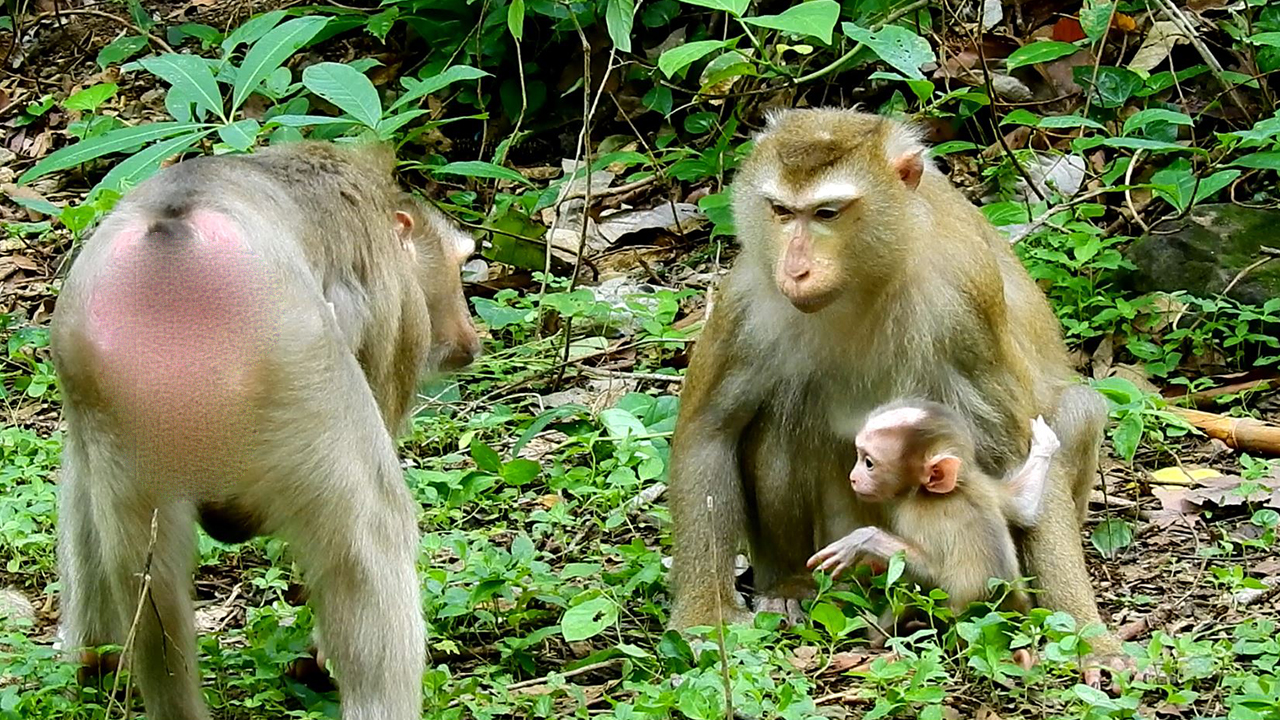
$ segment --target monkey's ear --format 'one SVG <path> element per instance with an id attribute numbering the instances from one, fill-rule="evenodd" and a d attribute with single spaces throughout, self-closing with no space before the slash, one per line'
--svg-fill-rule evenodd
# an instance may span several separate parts
<path id="1" fill-rule="evenodd" d="M 932 493 L 944 494 L 952 492 L 957 484 L 958 473 L 961 465 L 961 459 L 953 455 L 941 455 L 932 457 L 926 462 L 924 484 L 925 489 Z"/>
<path id="2" fill-rule="evenodd" d="M 409 237 L 414 228 L 415 221 L 411 213 L 399 210 L 394 213 L 397 234 L 403 238 Z"/>
<path id="3" fill-rule="evenodd" d="M 914 190 L 918 187 L 924 168 L 924 149 L 914 149 L 899 156 L 892 162 L 893 168 L 903 182 L 909 189 Z"/>

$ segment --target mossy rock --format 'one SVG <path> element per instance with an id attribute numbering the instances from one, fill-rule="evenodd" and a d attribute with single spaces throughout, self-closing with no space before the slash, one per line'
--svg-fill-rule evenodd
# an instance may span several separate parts
<path id="1" fill-rule="evenodd" d="M 1186 217 L 1161 223 L 1152 228 L 1152 232 L 1132 244 L 1126 256 L 1137 268 L 1134 281 L 1140 292 L 1181 290 L 1200 297 L 1217 297 L 1241 271 L 1266 256 L 1263 248 L 1280 249 L 1280 210 L 1248 208 L 1230 204 L 1207 204 L 1193 208 Z M 1280 258 L 1253 269 L 1230 290 L 1227 296 L 1244 304 L 1259 305 L 1280 295 Z"/>

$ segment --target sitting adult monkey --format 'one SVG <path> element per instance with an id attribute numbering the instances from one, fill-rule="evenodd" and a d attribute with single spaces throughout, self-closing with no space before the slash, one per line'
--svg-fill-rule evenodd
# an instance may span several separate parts
<path id="1" fill-rule="evenodd" d="M 813 591 L 805 561 L 813 552 L 860 526 L 881 524 L 877 509 L 858 502 L 845 480 L 856 459 L 852 439 L 870 409 L 899 396 L 920 396 L 956 408 L 973 424 L 980 467 L 992 477 L 1002 477 L 1029 452 L 1031 417 L 1046 416 L 1062 445 L 1050 471 L 1042 520 L 1019 543 L 1027 570 L 1039 578 L 1041 604 L 1072 614 L 1080 624 L 1099 621 L 1079 536 L 1107 412 L 1100 395 L 1074 382 L 1057 321 L 1047 302 L 1004 239 L 925 157 L 926 149 L 910 126 L 881 117 L 836 108 L 786 111 L 771 118 L 733 184 L 733 207 L 743 253 L 721 287 L 688 369 L 671 456 L 670 497 L 674 536 L 672 625 L 679 628 L 751 617 L 735 600 L 732 564 L 742 538 L 748 539 L 759 609 L 802 618 L 800 599 Z M 1090 640 L 1096 653 L 1110 656 L 1121 650 L 1113 635 Z M 1091 683 L 1101 679 L 1094 668 L 1086 673 Z"/>
<path id="2" fill-rule="evenodd" d="M 460 265 L 474 250 L 474 242 L 437 211 L 403 193 L 393 178 L 394 159 L 386 149 L 298 142 L 243 156 L 194 159 L 164 170 L 129 194 L 99 228 L 74 263 L 59 299 L 50 334 L 67 421 L 60 509 L 60 554 L 66 641 L 74 649 L 122 643 L 137 619 L 133 668 L 151 720 L 202 720 L 209 717 L 199 689 L 191 589 L 198 520 L 216 539 L 233 542 L 272 533 L 289 541 L 311 589 L 326 654 L 336 661 L 345 720 L 416 720 L 421 714 L 425 642 L 416 560 L 419 546 L 416 505 L 405 485 L 393 443 L 424 369 L 463 367 L 480 351 L 461 289 Z M 86 649 L 84 663 L 104 662 Z"/>

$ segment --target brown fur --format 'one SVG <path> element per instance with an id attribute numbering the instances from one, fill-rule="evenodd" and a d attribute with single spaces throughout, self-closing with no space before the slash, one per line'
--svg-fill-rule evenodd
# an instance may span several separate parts
<path id="1" fill-rule="evenodd" d="M 417 575 L 418 509 L 403 482 L 393 442 L 424 370 L 464 365 L 479 350 L 457 277 L 471 241 L 432 209 L 405 196 L 394 180 L 392 156 L 386 149 L 300 142 L 245 156 L 202 158 L 168 167 L 127 196 L 94 234 L 70 270 L 51 327 L 53 354 L 61 382 L 67 426 L 60 506 L 60 557 L 66 642 L 71 649 L 123 643 L 134 616 L 142 572 L 151 574 L 149 610 L 140 613 L 131 666 L 152 720 L 203 720 L 209 716 L 200 693 L 191 594 L 197 519 L 215 536 L 232 541 L 267 532 L 288 540 L 309 584 L 327 650 L 339 669 L 344 717 L 372 720 L 408 720 L 420 717 L 425 643 Z"/>
<path id="2" fill-rule="evenodd" d="M 748 542 L 761 601 L 786 600 L 788 609 L 799 611 L 797 587 L 803 587 L 804 561 L 814 550 L 878 519 L 878 512 L 853 498 L 844 477 L 853 460 L 852 435 L 871 409 L 896 397 L 919 396 L 954 407 L 975 430 L 977 463 L 984 472 L 1002 478 L 1030 449 L 1029 417 L 1048 417 L 1064 448 L 1050 469 L 1042 520 L 1019 542 L 1030 573 L 1038 577 L 1045 606 L 1070 613 L 1082 624 L 1100 620 L 1083 559 L 1076 504 L 1092 484 L 1106 407 L 1091 389 L 1066 390 L 1074 382 L 1058 323 L 1045 299 L 1005 241 L 940 172 L 926 165 L 917 188 L 909 188 L 888 164 L 893 158 L 916 157 L 924 150 L 908 127 L 883 118 L 846 110 L 790 110 L 773 119 L 733 182 L 734 212 L 744 253 L 717 293 L 717 304 L 692 355 L 672 449 L 669 493 L 674 524 L 673 626 L 684 627 L 749 616 L 734 600 L 732 562 L 742 540 Z M 793 218 L 778 217 L 770 203 L 803 206 L 805 191 L 834 183 L 854 184 L 859 194 L 838 219 L 811 224 L 810 274 L 794 287 L 780 286 L 778 270 L 797 233 Z M 823 163 L 796 147 L 814 139 L 850 150 Z M 1113 635 L 1093 640 L 1094 649 L 1108 654 L 1120 649 Z M 800 310 L 794 299 L 820 299 Z M 882 138 L 882 146 L 860 142 L 861 138 Z M 780 165 L 784 157 L 802 160 L 793 166 Z"/>

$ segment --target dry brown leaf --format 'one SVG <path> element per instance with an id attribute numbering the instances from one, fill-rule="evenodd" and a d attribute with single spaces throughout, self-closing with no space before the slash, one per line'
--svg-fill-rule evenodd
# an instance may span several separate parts
<path id="1" fill-rule="evenodd" d="M 1274 477 L 1263 478 L 1256 481 L 1247 481 L 1236 475 L 1222 475 L 1217 477 L 1200 480 L 1198 486 L 1187 493 L 1186 500 L 1201 505 L 1209 504 L 1220 507 L 1240 506 L 1246 504 L 1264 504 L 1269 507 L 1280 508 L 1280 478 Z"/>
<path id="2" fill-rule="evenodd" d="M 817 664 L 816 659 L 818 651 L 818 647 L 805 645 L 797 647 L 787 659 L 789 663 L 798 671 L 803 672 L 807 672 L 813 669 Z"/>
<path id="3" fill-rule="evenodd" d="M 864 671 L 869 668 L 871 657 L 864 653 L 846 652 L 838 652 L 832 656 L 827 672 L 841 673 L 853 670 Z"/>

